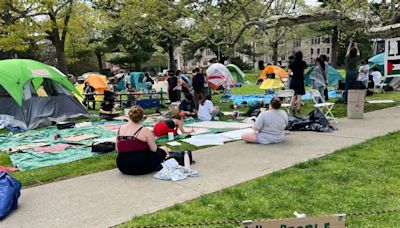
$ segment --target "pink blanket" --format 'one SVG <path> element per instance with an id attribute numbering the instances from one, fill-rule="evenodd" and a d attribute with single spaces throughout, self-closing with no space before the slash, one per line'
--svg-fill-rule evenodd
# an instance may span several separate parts
<path id="1" fill-rule="evenodd" d="M 18 171 L 18 168 L 12 167 L 8 167 L 0 166 L 0 172 L 13 172 Z"/>
<path id="2" fill-rule="evenodd" d="M 62 151 L 70 146 L 69 144 L 56 144 L 55 146 L 49 147 L 44 147 L 38 148 L 34 151 L 41 153 L 47 153 L 58 152 Z"/>

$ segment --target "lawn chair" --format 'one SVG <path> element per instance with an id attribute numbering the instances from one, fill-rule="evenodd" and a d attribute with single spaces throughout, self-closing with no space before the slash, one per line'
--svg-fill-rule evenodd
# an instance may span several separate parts
<path id="1" fill-rule="evenodd" d="M 333 112 L 331 112 L 335 104 L 336 103 L 325 102 L 325 100 L 318 90 L 311 90 L 310 93 L 314 102 L 314 107 L 317 108 L 322 111 L 324 115 L 327 119 L 331 119 L 336 123 L 337 123 L 336 119 L 332 113 Z"/>
<path id="2" fill-rule="evenodd" d="M 290 89 L 288 90 L 281 90 L 277 92 L 277 97 L 281 98 L 282 104 L 281 102 L 281 107 L 286 109 L 288 113 L 290 112 L 291 104 L 295 94 L 294 90 L 290 90 Z"/>
<path id="3" fill-rule="evenodd" d="M 377 93 L 385 93 L 384 86 L 385 88 L 388 84 L 386 79 L 387 78 L 383 76 L 380 81 L 380 82 L 375 85 L 374 88 L 374 92 Z"/>

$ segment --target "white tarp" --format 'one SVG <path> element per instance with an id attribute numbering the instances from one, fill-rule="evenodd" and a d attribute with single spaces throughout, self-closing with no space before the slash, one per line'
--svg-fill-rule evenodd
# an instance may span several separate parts
<path id="1" fill-rule="evenodd" d="M 213 89 L 217 89 L 221 86 L 223 86 L 226 88 L 233 84 L 233 79 L 232 75 L 229 70 L 225 65 L 219 63 L 215 63 L 210 66 L 206 71 L 209 83 Z"/>

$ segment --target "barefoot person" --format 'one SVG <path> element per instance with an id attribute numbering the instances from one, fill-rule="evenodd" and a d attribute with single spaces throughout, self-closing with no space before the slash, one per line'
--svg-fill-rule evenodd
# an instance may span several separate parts
<path id="1" fill-rule="evenodd" d="M 138 106 L 133 106 L 129 112 L 129 122 L 121 127 L 118 132 L 116 142 L 116 147 L 118 154 L 116 161 L 117 167 L 122 173 L 130 175 L 141 175 L 161 170 L 162 168 L 161 164 L 165 159 L 169 152 L 168 148 L 164 147 L 158 147 L 155 141 L 155 139 L 151 131 L 139 123 L 143 120 L 143 109 Z"/>
<path id="2" fill-rule="evenodd" d="M 242 140 L 251 143 L 265 144 L 278 143 L 282 142 L 284 139 L 284 131 L 288 123 L 288 117 L 286 112 L 280 110 L 281 102 L 279 98 L 275 97 L 270 101 L 269 110 L 261 113 L 259 115 L 255 121 L 253 128 L 254 132 L 246 133 L 242 135 Z"/>

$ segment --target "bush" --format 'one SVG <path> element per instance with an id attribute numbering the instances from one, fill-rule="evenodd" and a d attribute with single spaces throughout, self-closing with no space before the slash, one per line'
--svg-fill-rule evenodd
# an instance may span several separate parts
<path id="1" fill-rule="evenodd" d="M 234 64 L 239 67 L 242 71 L 246 71 L 254 69 L 253 68 L 253 66 L 244 62 L 238 57 L 232 57 L 234 58 L 230 58 L 230 60 L 229 60 L 231 64 Z"/>

